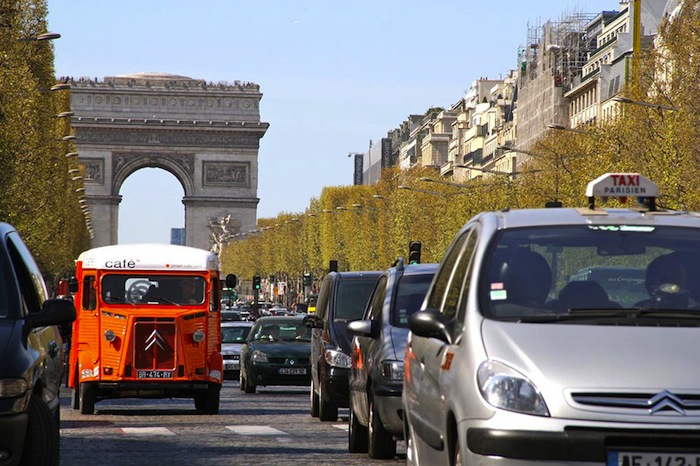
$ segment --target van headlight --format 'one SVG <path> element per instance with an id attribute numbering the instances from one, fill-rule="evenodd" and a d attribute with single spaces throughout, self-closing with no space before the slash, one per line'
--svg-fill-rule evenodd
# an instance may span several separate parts
<path id="1" fill-rule="evenodd" d="M 350 368 L 352 362 L 351 357 L 344 353 L 340 351 L 334 350 L 326 350 L 324 356 L 327 363 L 332 366 L 343 368 Z"/>
<path id="2" fill-rule="evenodd" d="M 550 416 L 543 398 L 537 388 L 523 375 L 503 363 L 487 360 L 482 363 L 477 372 L 478 385 L 482 395 L 489 404 L 497 408 L 522 413 L 543 416 Z"/>

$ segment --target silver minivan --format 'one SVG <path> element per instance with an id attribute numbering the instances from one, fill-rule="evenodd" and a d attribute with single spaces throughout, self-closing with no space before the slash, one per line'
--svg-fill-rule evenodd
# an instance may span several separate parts
<path id="1" fill-rule="evenodd" d="M 480 213 L 464 226 L 445 253 L 421 310 L 411 316 L 405 360 L 403 399 L 408 464 L 519 465 L 594 465 L 621 466 L 700 465 L 700 372 L 696 358 L 700 351 L 700 214 L 657 209 L 658 187 L 639 174 L 606 174 L 588 184 L 589 207 L 516 210 Z M 628 196 L 641 202 L 638 207 L 601 209 L 595 205 L 598 197 Z M 644 296 L 636 286 L 621 286 L 620 281 L 639 281 L 638 268 L 643 268 Z M 616 273 L 587 273 L 601 268 Z"/>

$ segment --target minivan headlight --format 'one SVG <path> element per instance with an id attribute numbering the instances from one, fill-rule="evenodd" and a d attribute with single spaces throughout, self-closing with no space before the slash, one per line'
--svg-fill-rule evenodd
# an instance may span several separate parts
<path id="1" fill-rule="evenodd" d="M 340 351 L 336 350 L 326 350 L 324 356 L 327 363 L 332 366 L 343 368 L 350 368 L 352 362 L 351 357 L 344 353 Z"/>
<path id="2" fill-rule="evenodd" d="M 537 388 L 523 375 L 503 363 L 487 360 L 482 363 L 477 372 L 478 385 L 482 395 L 489 404 L 497 408 L 522 413 L 543 416 L 550 416 L 543 398 Z"/>
<path id="3" fill-rule="evenodd" d="M 28 383 L 23 379 L 20 378 L 16 379 L 0 379 L 0 398 L 7 398 L 18 397 L 24 395 L 28 389 Z"/>

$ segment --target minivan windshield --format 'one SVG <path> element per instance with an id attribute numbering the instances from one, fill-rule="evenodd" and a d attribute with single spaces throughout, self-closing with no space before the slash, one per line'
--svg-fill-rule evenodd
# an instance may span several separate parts
<path id="1" fill-rule="evenodd" d="M 497 233 L 492 244 L 488 262 L 483 270 L 480 282 L 486 301 L 482 307 L 486 316 L 499 319 L 524 319 L 546 316 L 581 316 L 583 311 L 606 311 L 610 316 L 634 315 L 623 310 L 653 310 L 689 313 L 700 313 L 700 237 L 694 229 L 666 226 L 607 225 L 577 225 L 573 226 L 544 226 L 503 230 Z"/>

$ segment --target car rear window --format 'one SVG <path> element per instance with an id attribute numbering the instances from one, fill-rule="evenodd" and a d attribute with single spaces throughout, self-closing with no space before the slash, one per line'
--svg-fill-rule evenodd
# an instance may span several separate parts
<path id="1" fill-rule="evenodd" d="M 341 280 L 338 285 L 335 314 L 332 319 L 335 321 L 346 321 L 361 319 L 371 293 L 375 286 L 377 279 L 378 278 L 374 277 L 370 280 Z"/>
<path id="2" fill-rule="evenodd" d="M 419 275 L 405 275 L 401 277 L 398 283 L 396 296 L 393 307 L 391 311 L 391 324 L 394 326 L 408 328 L 408 320 L 411 315 L 421 308 L 421 306 L 434 275 L 432 274 L 423 274 Z"/>

